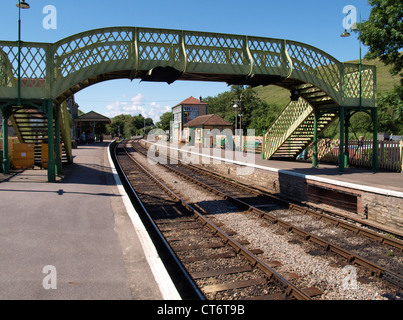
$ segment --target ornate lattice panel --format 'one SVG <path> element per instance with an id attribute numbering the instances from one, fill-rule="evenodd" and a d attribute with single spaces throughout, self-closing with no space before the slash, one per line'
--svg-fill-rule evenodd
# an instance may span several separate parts
<path id="1" fill-rule="evenodd" d="M 139 53 L 139 59 L 147 61 L 147 60 L 160 61 L 174 61 L 179 59 L 179 52 L 180 38 L 179 34 L 173 34 L 169 32 L 165 31 L 153 31 L 149 30 L 145 31 L 140 30 L 138 33 Z"/>
<path id="2" fill-rule="evenodd" d="M 359 69 L 359 65 L 355 64 L 346 63 L 344 64 L 343 87 L 344 98 L 343 105 L 356 105 L 361 93 L 362 103 L 363 106 L 374 106 L 375 102 L 376 88 L 376 70 L 374 66 L 362 65 L 361 73 Z"/>
<path id="3" fill-rule="evenodd" d="M 339 62 L 331 56 L 318 49 L 305 44 L 289 41 L 287 45 L 288 52 L 293 62 L 293 71 L 292 76 L 295 78 L 300 79 L 308 83 L 314 84 L 326 92 L 336 100 L 334 101 L 340 101 L 341 99 L 340 76 L 342 71 L 341 68 L 341 63 Z"/>
<path id="4" fill-rule="evenodd" d="M 11 63 L 10 62 L 7 55 L 1 50 L 0 51 L 0 87 L 11 87 L 16 85 Z"/>
<path id="5" fill-rule="evenodd" d="M 64 77 L 88 67 L 100 65 L 113 61 L 120 61 L 129 59 L 130 46 L 132 39 L 132 31 L 117 29 L 101 30 L 82 34 L 75 37 L 71 37 L 56 44 L 55 55 L 54 53 L 55 67 L 58 70 L 57 75 Z"/>
<path id="6" fill-rule="evenodd" d="M 313 110 L 312 106 L 303 99 L 299 99 L 298 101 L 292 101 L 284 108 L 282 112 L 275 121 L 269 130 L 265 133 L 265 151 L 264 158 L 269 159 L 278 149 L 291 135 L 307 117 L 311 114 Z"/>
<path id="7" fill-rule="evenodd" d="M 288 75 L 291 68 L 290 62 L 287 58 L 285 52 L 286 48 L 286 44 L 285 40 L 250 37 L 249 38 L 249 46 L 253 60 L 254 72 L 262 74 L 266 74 L 279 75 L 284 77 Z"/>
<path id="8" fill-rule="evenodd" d="M 47 86 L 47 52 L 50 45 L 44 44 L 36 44 L 24 43 L 21 47 L 20 69 L 21 81 L 21 87 L 39 88 Z M 4 57 L 4 61 L 8 60 L 9 64 L 7 67 L 7 74 L 11 77 L 11 73 L 16 80 L 18 77 L 18 45 L 14 42 L 6 42 L 5 44 L 0 43 L 0 49 L 6 57 Z M 11 64 L 11 71 L 9 68 Z"/>
<path id="9" fill-rule="evenodd" d="M 136 49 L 138 53 L 137 60 L 138 61 L 137 68 L 147 71 L 149 69 L 159 66 L 164 67 L 169 66 L 183 70 L 185 62 L 183 56 L 183 51 L 181 46 L 182 40 L 182 31 L 172 31 L 160 29 L 147 29 L 137 28 L 134 32 L 136 41 Z"/>
<path id="10" fill-rule="evenodd" d="M 213 34 L 198 32 L 184 32 L 184 43 L 188 64 L 191 70 L 198 72 L 206 72 L 222 73 L 226 74 L 231 73 L 237 74 L 238 73 L 243 74 L 248 72 L 250 68 L 250 63 L 247 51 L 247 38 L 244 36 L 240 36 L 224 34 Z"/>

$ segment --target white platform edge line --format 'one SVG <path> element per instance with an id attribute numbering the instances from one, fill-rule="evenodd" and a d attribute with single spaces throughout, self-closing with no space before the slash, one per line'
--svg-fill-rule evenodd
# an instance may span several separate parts
<path id="1" fill-rule="evenodd" d="M 164 300 L 181 300 L 181 297 L 172 281 L 172 280 L 160 258 L 157 251 L 137 212 L 134 208 L 125 190 L 119 177 L 111 157 L 108 144 L 108 158 L 116 184 L 134 228 L 140 240 L 146 258 Z"/>
<path id="2" fill-rule="evenodd" d="M 325 178 L 310 175 L 306 175 L 301 173 L 293 172 L 287 170 L 268 167 L 250 163 L 232 160 L 214 156 L 202 154 L 195 152 L 187 150 L 183 150 L 175 147 L 162 145 L 162 144 L 150 142 L 145 140 L 146 142 L 160 147 L 171 148 L 177 150 L 181 152 L 185 152 L 222 161 L 228 162 L 240 165 L 253 167 L 268 171 L 271 171 L 295 176 L 309 180 L 325 183 L 336 185 L 341 187 L 345 187 L 354 189 L 383 195 L 396 197 L 403 198 L 403 192 L 367 186 Z"/>

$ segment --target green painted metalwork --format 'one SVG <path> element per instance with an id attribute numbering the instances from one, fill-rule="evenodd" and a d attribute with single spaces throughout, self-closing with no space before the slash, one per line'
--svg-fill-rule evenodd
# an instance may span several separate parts
<path id="1" fill-rule="evenodd" d="M 72 145 L 71 141 L 70 124 L 69 115 L 66 102 L 63 102 L 60 106 L 60 126 L 62 139 L 64 143 L 64 146 L 67 159 L 68 163 L 72 163 L 73 162 L 72 153 Z"/>
<path id="2" fill-rule="evenodd" d="M 2 109 L 2 113 L 3 119 L 2 127 L 3 151 L 3 160 L 2 164 L 3 168 L 3 173 L 5 174 L 9 174 L 10 172 L 10 164 L 8 152 L 8 119 L 10 115 L 10 110 L 9 112 L 10 107 L 7 107 Z"/>
<path id="3" fill-rule="evenodd" d="M 318 167 L 318 150 L 317 146 L 318 138 L 318 130 L 319 114 L 318 110 L 314 110 L 314 119 L 313 146 L 312 166 L 313 167 L 315 168 Z"/>
<path id="4" fill-rule="evenodd" d="M 54 112 L 54 108 L 52 100 L 47 100 L 46 103 L 47 124 L 48 130 L 48 161 L 47 165 L 48 173 L 48 181 L 53 183 L 56 179 L 56 169 L 54 151 L 54 130 L 53 126 Z"/>
<path id="5" fill-rule="evenodd" d="M 279 149 L 290 137 L 296 130 L 306 119 L 312 112 L 313 110 L 312 106 L 303 99 L 300 98 L 298 101 L 291 101 L 283 110 L 270 128 L 265 135 L 265 149 L 264 158 L 268 159 L 272 157 Z M 288 151 L 283 155 L 288 157 Z"/>
<path id="6" fill-rule="evenodd" d="M 21 52 L 22 99 L 50 99 L 61 102 L 70 95 L 93 83 L 110 79 L 123 78 L 140 78 L 146 81 L 200 80 L 256 85 L 277 84 L 286 88 L 304 90 L 309 97 L 305 99 L 315 107 L 319 103 L 358 105 L 359 97 L 358 65 L 341 63 L 326 53 L 309 45 L 293 41 L 249 36 L 175 30 L 129 27 L 117 27 L 93 30 L 74 35 L 53 44 L 23 42 Z M 13 77 L 17 77 L 17 47 L 15 42 L 0 41 L 0 70 L 9 70 L 11 64 Z M 363 106 L 375 107 L 375 92 L 374 88 L 375 68 L 370 66 L 363 66 Z M 17 98 L 17 88 L 7 80 L 9 75 L 0 81 L 0 98 Z"/>
<path id="7" fill-rule="evenodd" d="M 342 63 L 321 50 L 303 43 L 288 40 L 238 35 L 191 31 L 133 27 L 111 27 L 83 32 L 54 43 L 38 43 L 22 42 L 21 47 L 21 97 L 23 101 L 48 100 L 59 105 L 73 94 L 95 83 L 107 80 L 125 78 L 146 81 L 163 81 L 169 83 L 179 80 L 214 81 L 253 86 L 274 84 L 297 92 L 300 97 L 299 102 L 291 102 L 282 113 L 276 123 L 277 127 L 271 128 L 265 133 L 265 158 L 271 158 L 284 143 L 288 143 L 291 151 L 297 150 L 293 135 L 295 131 L 312 127 L 312 113 L 314 109 L 334 110 L 329 113 L 335 119 L 339 106 L 375 108 L 376 70 L 374 66 L 362 66 L 362 73 L 358 64 Z M 18 65 L 18 47 L 16 42 L 0 41 L 0 101 L 17 100 L 18 92 L 16 82 Z"/>
<path id="8" fill-rule="evenodd" d="M 54 136 L 55 134 L 54 140 L 55 160 L 55 170 L 56 174 L 61 174 L 62 172 L 62 163 L 61 156 L 62 158 L 61 150 L 60 145 L 61 147 L 60 130 L 60 111 L 58 107 L 54 108 Z"/>

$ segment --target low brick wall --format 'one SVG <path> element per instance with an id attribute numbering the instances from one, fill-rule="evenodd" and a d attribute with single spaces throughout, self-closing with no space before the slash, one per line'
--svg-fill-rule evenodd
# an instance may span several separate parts
<path id="1" fill-rule="evenodd" d="M 320 203 L 324 209 L 327 207 L 335 208 L 356 218 L 361 218 L 380 226 L 389 228 L 393 231 L 399 232 L 403 234 L 403 198 L 361 190 L 355 189 L 334 184 L 321 182 L 312 180 L 284 171 L 274 171 L 255 168 L 248 174 L 239 175 L 239 171 L 243 166 L 236 164 L 225 163 L 215 164 L 211 162 L 207 165 L 205 160 L 200 166 L 218 173 L 224 176 L 243 183 L 261 187 L 275 194 L 282 194 L 300 201 L 311 203 Z M 157 147 L 157 154 L 166 155 L 167 151 L 166 147 Z M 177 154 L 177 152 L 171 152 L 171 156 Z M 146 145 L 145 140 L 142 145 Z"/>

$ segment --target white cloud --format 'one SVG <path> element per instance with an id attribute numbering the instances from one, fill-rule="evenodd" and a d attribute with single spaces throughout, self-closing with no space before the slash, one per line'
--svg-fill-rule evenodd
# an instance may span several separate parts
<path id="1" fill-rule="evenodd" d="M 106 107 L 108 111 L 104 114 L 108 117 L 111 118 L 121 114 L 126 114 L 135 115 L 142 114 L 144 117 L 153 119 L 154 124 L 159 121 L 161 115 L 166 112 L 171 110 L 171 106 L 164 106 L 159 104 L 155 102 L 146 102 L 144 95 L 139 93 L 131 98 L 130 97 L 130 101 L 116 101 L 110 104 Z"/>

